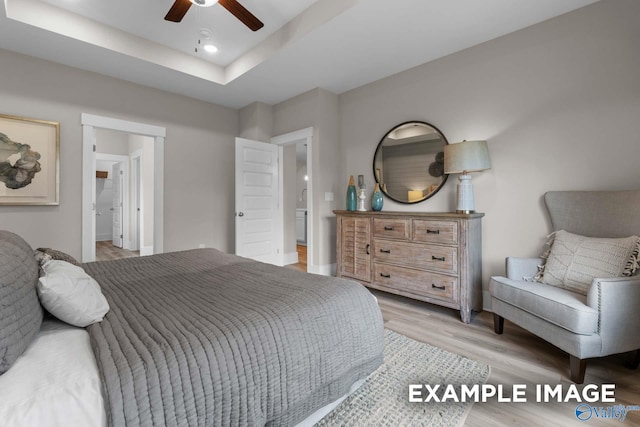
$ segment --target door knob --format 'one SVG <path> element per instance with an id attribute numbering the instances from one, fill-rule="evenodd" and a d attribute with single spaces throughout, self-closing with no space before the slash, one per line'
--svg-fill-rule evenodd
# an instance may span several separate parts
<path id="1" fill-rule="evenodd" d="M 243 212 L 239 212 L 238 216 L 243 217 L 244 215 L 244 213 Z"/>

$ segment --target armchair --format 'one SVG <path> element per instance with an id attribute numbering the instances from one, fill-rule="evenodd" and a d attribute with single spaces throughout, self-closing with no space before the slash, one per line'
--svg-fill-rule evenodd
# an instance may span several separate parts
<path id="1" fill-rule="evenodd" d="M 586 295 L 541 283 L 524 280 L 538 273 L 538 266 L 544 261 L 540 258 L 506 258 L 506 277 L 492 277 L 489 288 L 494 319 L 494 331 L 502 335 L 505 318 L 569 353 L 571 380 L 583 384 L 586 367 L 586 359 L 632 351 L 636 352 L 631 367 L 636 368 L 640 362 L 640 276 L 613 278 L 597 278 L 593 280 Z M 640 235 L 640 191 L 567 191 L 546 193 L 544 198 L 554 231 L 563 230 L 584 236 L 618 238 Z"/>

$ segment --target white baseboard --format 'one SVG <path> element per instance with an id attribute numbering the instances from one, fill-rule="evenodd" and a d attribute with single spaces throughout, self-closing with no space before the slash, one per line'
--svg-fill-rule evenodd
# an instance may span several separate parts
<path id="1" fill-rule="evenodd" d="M 286 265 L 295 264 L 299 262 L 298 256 L 298 252 L 293 252 L 289 253 L 283 254 L 283 265 Z"/>
<path id="2" fill-rule="evenodd" d="M 335 276 L 336 268 L 336 264 L 334 263 L 332 264 L 328 264 L 316 266 L 317 265 L 308 265 L 307 270 L 310 273 L 327 276 Z"/>
<path id="3" fill-rule="evenodd" d="M 152 255 L 153 253 L 153 246 L 149 246 L 145 247 L 141 247 L 140 250 L 140 256 L 145 256 Z"/>
<path id="4" fill-rule="evenodd" d="M 96 235 L 96 241 L 108 241 L 112 240 L 112 234 L 110 233 L 106 234 L 100 234 Z"/>

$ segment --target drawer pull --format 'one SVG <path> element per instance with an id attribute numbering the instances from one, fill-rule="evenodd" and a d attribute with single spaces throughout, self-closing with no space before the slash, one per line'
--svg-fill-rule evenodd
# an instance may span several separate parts
<path id="1" fill-rule="evenodd" d="M 443 262 L 445 261 L 445 257 L 440 257 L 432 256 L 432 260 L 443 261 Z"/>
<path id="2" fill-rule="evenodd" d="M 391 275 L 389 274 L 380 273 L 380 276 L 386 278 L 391 278 Z"/>
<path id="3" fill-rule="evenodd" d="M 427 234 L 440 234 L 440 230 L 432 230 L 428 229 L 426 230 Z"/>
<path id="4" fill-rule="evenodd" d="M 369 255 L 370 255 L 370 244 L 367 244 L 366 247 L 366 254 Z"/>
<path id="5" fill-rule="evenodd" d="M 389 231 L 393 231 L 394 229 L 394 227 L 392 226 L 384 226 L 384 230 Z"/>
<path id="6" fill-rule="evenodd" d="M 445 290 L 445 286 L 444 285 L 440 286 L 438 286 L 432 283 L 432 288 L 438 289 L 441 290 Z"/>
<path id="7" fill-rule="evenodd" d="M 385 253 L 390 254 L 391 252 L 391 250 L 380 249 L 381 254 L 382 253 Z"/>

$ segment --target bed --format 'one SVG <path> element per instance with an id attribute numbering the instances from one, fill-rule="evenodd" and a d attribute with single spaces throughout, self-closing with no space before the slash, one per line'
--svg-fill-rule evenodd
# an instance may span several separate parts
<path id="1" fill-rule="evenodd" d="M 200 249 L 123 260 L 89 263 L 83 266 L 87 273 L 97 280 L 110 306 L 104 320 L 82 330 L 48 318 L 26 350 L 0 378 L 0 398 L 10 398 L 8 380 L 16 381 L 14 372 L 33 376 L 29 357 L 42 353 L 47 340 L 75 354 L 89 354 L 83 361 L 62 368 L 62 374 L 46 365 L 51 377 L 69 379 L 74 365 L 84 370 L 84 377 L 75 381 L 70 389 L 75 390 L 66 400 L 67 409 L 54 405 L 50 413 L 77 414 L 77 426 L 148 426 L 171 425 L 207 426 L 246 425 L 292 426 L 322 415 L 322 411 L 351 391 L 382 363 L 383 329 L 381 315 L 374 298 L 365 288 L 354 282 L 303 273 L 242 258 L 212 249 Z M 11 425 L 29 425 L 28 418 L 43 420 L 41 399 L 29 398 L 25 392 L 21 409 L 27 409 Z M 76 350 L 50 336 L 74 335 Z M 75 425 L 66 419 L 64 424 L 57 424 L 53 415 L 47 425 Z M 2 262 L 2 237 L 0 233 L 0 258 Z M 3 412 L 12 401 L 4 400 Z M 86 402 L 75 395 L 89 396 Z M 79 392 L 78 387 L 86 387 L 86 392 Z"/>

